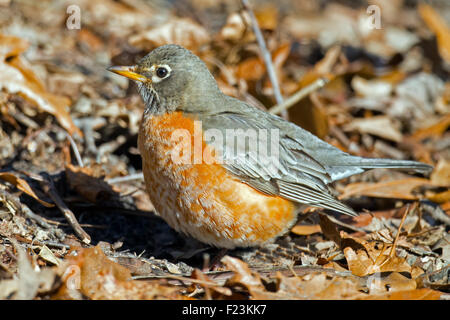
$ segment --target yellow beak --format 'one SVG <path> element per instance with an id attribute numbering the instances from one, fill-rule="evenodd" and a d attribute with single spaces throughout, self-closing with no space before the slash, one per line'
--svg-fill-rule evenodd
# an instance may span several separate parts
<path id="1" fill-rule="evenodd" d="M 140 74 L 135 72 L 136 68 L 136 66 L 113 66 L 108 68 L 107 69 L 107 70 L 115 73 L 133 80 L 143 82 L 148 82 L 149 80 L 148 78 Z"/>

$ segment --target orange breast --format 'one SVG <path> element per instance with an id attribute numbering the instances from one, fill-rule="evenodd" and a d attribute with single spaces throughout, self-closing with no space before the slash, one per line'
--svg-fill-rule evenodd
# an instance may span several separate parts
<path id="1" fill-rule="evenodd" d="M 201 161 L 195 157 L 194 142 L 194 120 L 179 112 L 156 116 L 144 114 L 139 135 L 139 147 L 143 161 L 143 170 L 148 193 L 159 215 L 174 229 L 187 234 L 201 241 L 218 247 L 231 248 L 238 246 L 255 246 L 271 240 L 288 230 L 295 221 L 294 205 L 285 199 L 266 195 L 243 183 L 227 172 L 220 164 Z M 200 148 L 203 155 L 214 154 L 214 149 L 202 142 L 195 147 Z M 180 141 L 187 142 L 191 148 L 190 154 L 185 152 L 185 146 Z M 180 140 L 180 136 L 188 135 L 189 139 Z M 180 161 L 179 155 L 184 159 Z"/>

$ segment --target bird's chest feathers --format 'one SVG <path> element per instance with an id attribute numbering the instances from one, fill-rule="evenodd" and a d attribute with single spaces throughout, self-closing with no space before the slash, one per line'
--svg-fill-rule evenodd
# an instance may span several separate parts
<path id="1" fill-rule="evenodd" d="M 202 158 L 203 154 L 209 155 L 211 150 L 202 140 L 202 132 L 196 132 L 194 120 L 184 116 L 180 111 L 161 115 L 144 115 L 140 128 L 138 145 L 143 161 L 143 169 L 149 193 L 159 197 L 171 197 L 171 199 L 162 199 L 172 203 L 176 202 L 178 206 L 186 206 L 181 202 L 187 199 L 191 202 L 205 201 L 202 197 L 222 184 L 224 180 L 229 179 L 228 173 L 220 165 L 209 162 L 205 163 Z M 200 157 L 200 161 L 196 158 Z"/>
<path id="2" fill-rule="evenodd" d="M 233 247 L 237 245 L 260 243 L 272 238 L 287 228 L 294 220 L 293 206 L 289 201 L 276 197 L 267 196 L 246 185 L 227 172 L 222 165 L 207 160 L 208 154 L 214 154 L 212 149 L 202 141 L 201 137 L 196 137 L 194 121 L 177 112 L 158 116 L 144 116 L 141 125 L 138 144 L 143 161 L 143 170 L 148 193 L 158 213 L 174 228 L 189 234 L 205 242 L 225 247 Z M 202 162 L 196 161 L 196 147 L 203 156 Z M 192 148 L 190 154 L 183 158 L 188 147 Z M 217 230 L 214 226 L 221 226 L 222 231 Z M 224 238 L 231 240 L 226 243 L 222 242 Z M 194 141 L 200 138 L 200 144 Z"/>

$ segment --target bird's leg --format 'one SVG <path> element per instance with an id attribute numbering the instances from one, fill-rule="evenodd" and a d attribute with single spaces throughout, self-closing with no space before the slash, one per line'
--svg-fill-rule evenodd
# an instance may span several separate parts
<path id="1" fill-rule="evenodd" d="M 205 265 L 204 269 L 209 271 L 213 271 L 217 270 L 220 266 L 221 264 L 220 260 L 225 256 L 228 251 L 228 249 L 222 248 L 215 256 L 210 265 Z M 208 263 L 205 264 L 209 264 L 209 261 Z"/>

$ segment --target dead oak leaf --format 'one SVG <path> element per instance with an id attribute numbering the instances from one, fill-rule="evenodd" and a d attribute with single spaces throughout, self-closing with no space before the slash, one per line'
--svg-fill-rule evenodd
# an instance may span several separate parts
<path id="1" fill-rule="evenodd" d="M 27 182 L 27 181 L 21 178 L 17 177 L 14 173 L 8 172 L 0 172 L 0 179 L 2 180 L 10 183 L 19 189 L 35 199 L 43 205 L 47 207 L 53 207 L 54 205 L 43 200 L 39 199 L 39 198 L 35 193 Z"/>
<path id="2" fill-rule="evenodd" d="M 108 259 L 98 246 L 93 248 L 81 249 L 83 248 L 76 249 L 76 255 L 69 255 L 64 264 L 60 265 L 59 272 L 62 276 L 63 283 L 56 294 L 51 298 L 56 299 L 76 299 L 80 297 L 79 293 L 93 300 L 100 300 L 110 299 L 114 300 L 123 299 L 179 299 L 184 298 L 175 292 L 179 289 L 169 286 L 163 286 L 156 282 L 147 282 L 132 280 L 130 271 L 126 268 Z"/>
<path id="3" fill-rule="evenodd" d="M 75 190 L 79 194 L 86 199 L 93 203 L 95 203 L 100 200 L 105 200 L 111 197 L 115 192 L 112 187 L 97 174 L 96 174 L 92 168 L 88 167 L 78 167 L 68 164 L 66 167 L 66 174 L 68 182 L 71 188 Z"/>
<path id="4" fill-rule="evenodd" d="M 170 20 L 166 23 L 154 28 L 142 32 L 130 38 L 130 44 L 145 50 L 151 50 L 156 47 L 167 44 L 174 43 L 178 44 L 189 49 L 195 49 L 202 45 L 209 43 L 210 39 L 210 35 L 205 28 L 190 19 L 186 18 L 178 19 L 179 18 Z"/>
<path id="5" fill-rule="evenodd" d="M 364 182 L 347 184 L 342 193 L 339 197 L 339 199 L 344 199 L 353 196 L 364 196 L 384 198 L 390 198 L 410 200 L 416 200 L 420 198 L 419 195 L 414 194 L 413 192 L 415 188 L 423 186 L 429 186 L 433 184 L 429 180 L 421 178 L 406 178 L 408 179 L 403 179 L 384 182 L 372 183 L 366 183 Z"/>
<path id="6" fill-rule="evenodd" d="M 0 89 L 6 89 L 9 93 L 18 94 L 22 96 L 36 105 L 42 110 L 55 116 L 59 123 L 71 134 L 77 133 L 82 136 L 81 131 L 76 127 L 71 118 L 68 109 L 70 102 L 68 98 L 52 94 L 46 91 L 43 84 L 20 56 L 19 54 L 23 52 L 27 47 L 26 42 L 19 38 L 11 36 L 7 36 L 0 34 Z"/>

